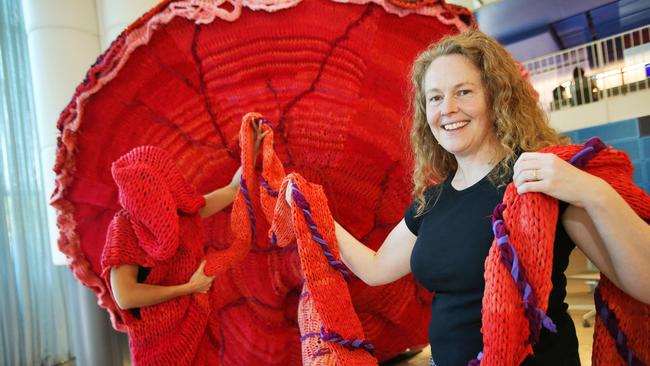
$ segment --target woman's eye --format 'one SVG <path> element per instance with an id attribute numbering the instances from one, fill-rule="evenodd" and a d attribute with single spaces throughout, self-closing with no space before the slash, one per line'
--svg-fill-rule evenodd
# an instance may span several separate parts
<path id="1" fill-rule="evenodd" d="M 441 101 L 442 100 L 442 96 L 436 95 L 429 98 L 430 103 L 431 102 L 436 103 Z"/>
<path id="2" fill-rule="evenodd" d="M 458 95 L 462 96 L 467 95 L 471 93 L 471 90 L 465 89 L 464 90 L 460 90 L 458 91 Z"/>

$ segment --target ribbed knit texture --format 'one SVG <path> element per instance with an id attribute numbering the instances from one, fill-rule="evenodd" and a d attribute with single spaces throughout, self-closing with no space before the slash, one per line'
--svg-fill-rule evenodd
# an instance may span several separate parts
<path id="1" fill-rule="evenodd" d="M 59 246 L 68 257 L 73 274 L 98 295 L 98 303 L 115 316 L 115 305 L 101 278 L 100 259 L 110 221 L 121 208 L 110 168 L 111 163 L 135 147 L 154 144 L 168 152 L 190 184 L 203 194 L 228 184 L 241 159 L 238 137 L 243 116 L 253 109 L 273 120 L 275 152 L 288 171 L 295 171 L 325 190 L 333 217 L 375 250 L 402 215 L 411 198 L 407 153 L 408 69 L 418 52 L 441 37 L 473 25 L 469 10 L 442 3 L 355 0 L 348 3 L 328 0 L 290 1 L 281 0 L 185 1 L 163 1 L 122 33 L 91 67 L 60 117 L 55 173 L 57 187 L 51 203 L 58 208 Z M 205 221 L 210 272 L 221 273 L 214 285 L 222 294 L 213 300 L 221 314 L 210 321 L 211 331 L 251 345 L 250 358 L 237 358 L 235 347 L 225 342 L 224 364 L 267 363 L 252 355 L 297 350 L 291 358 L 300 359 L 295 311 L 284 313 L 291 306 L 297 309 L 300 287 L 300 263 L 295 247 L 277 251 L 266 236 L 269 224 L 261 215 L 259 181 L 243 173 L 252 203 L 238 198 L 234 204 Z M 370 289 L 356 280 L 351 281 L 352 297 L 362 320 L 373 315 L 387 295 L 419 297 L 424 308 L 429 296 L 408 278 L 393 287 Z M 408 329 L 389 323 L 365 329 L 378 349 L 379 359 L 389 356 L 380 350 L 390 349 L 393 340 L 379 336 L 388 327 L 406 334 Z M 241 205 L 247 209 L 237 210 L 237 229 L 231 230 L 230 212 Z M 231 323 L 244 314 L 250 323 L 241 330 Z M 119 317 L 112 318 L 115 329 L 127 330 Z M 391 316 L 399 318 L 409 310 L 395 307 Z M 253 235 L 249 208 L 258 221 Z M 258 340 L 266 338 L 278 339 L 272 347 Z M 227 270 L 229 260 L 245 263 Z M 226 250 L 213 258 L 210 253 Z M 428 315 L 418 321 L 427 324 Z M 273 288 L 274 292 L 257 290 Z"/>
<path id="2" fill-rule="evenodd" d="M 301 264 L 305 280 L 300 299 L 298 318 L 302 340 L 302 353 L 303 365 L 376 365 L 377 361 L 372 353 L 362 348 L 347 348 L 342 345 L 324 340 L 322 334 L 323 329 L 336 332 L 342 340 L 348 340 L 350 344 L 354 340 L 362 341 L 366 340 L 362 325 L 355 311 L 347 284 L 340 271 L 332 267 L 326 258 L 321 247 L 314 239 L 310 228 L 305 218 L 305 212 L 294 203 L 288 217 L 285 210 L 281 208 L 277 212 L 276 220 L 292 222 L 297 241 Z M 294 190 L 300 189 L 310 208 L 310 215 L 313 219 L 318 231 L 334 256 L 338 257 L 338 252 L 333 220 L 327 205 L 327 200 L 321 187 L 309 183 L 296 172 L 287 176 L 280 192 L 280 197 L 284 198 L 287 182 L 294 184 Z M 277 206 L 287 206 L 287 201 L 280 199 Z"/>
<path id="3" fill-rule="evenodd" d="M 326 196 L 321 186 L 310 183 L 295 172 L 285 179 L 285 169 L 274 149 L 274 130 L 264 122 L 261 127 L 267 134 L 261 147 L 261 173 L 248 179 L 249 197 L 255 208 L 259 203 L 262 216 L 256 213 L 256 223 L 271 222 L 267 237 L 275 251 L 295 250 L 297 242 L 300 276 L 304 282 L 295 287 L 293 291 L 300 291 L 297 320 L 302 338 L 302 361 L 307 364 L 368 364 L 376 359 L 365 349 L 351 350 L 342 345 L 322 341 L 321 337 L 315 335 L 323 330 L 340 335 L 343 339 L 338 341 L 347 345 L 365 342 L 374 345 L 377 357 L 381 360 L 394 356 L 407 348 L 426 344 L 426 334 L 430 297 L 410 277 L 386 286 L 370 287 L 364 284 L 347 270 L 350 282 L 346 281 L 341 272 L 344 267 L 339 258 L 332 217 Z M 303 193 L 311 208 L 310 216 L 317 229 L 308 225 L 303 211 L 288 206 L 284 197 L 287 180 L 296 177 L 305 187 Z M 244 117 L 241 136 L 242 150 L 246 151 L 246 142 L 252 145 L 252 131 L 250 125 L 265 120 L 261 115 L 252 113 Z M 331 259 L 326 257 L 319 242 L 314 240 L 314 232 L 318 232 L 319 240 L 328 244 Z M 239 207 L 241 220 L 250 220 L 247 213 L 248 209 L 243 205 Z M 338 268 L 332 268 L 331 261 L 338 262 Z M 247 231 L 250 225 L 241 226 Z M 387 303 L 386 298 L 394 299 Z"/>
<path id="4" fill-rule="evenodd" d="M 515 286 L 512 276 L 501 262 L 501 254 L 495 240 L 485 264 L 485 276 L 486 284 L 482 312 L 482 329 L 484 344 L 482 365 L 494 365 L 515 366 L 520 364 L 526 356 L 533 351 L 528 341 L 529 335 L 529 324 L 524 312 L 521 295 Z M 503 202 L 506 206 L 503 216 L 510 235 L 510 241 L 517 251 L 521 265 L 526 271 L 526 276 L 534 291 L 540 308 L 546 313 L 551 286 L 551 277 L 554 235 L 558 212 L 557 200 L 538 193 L 517 194 L 515 186 L 511 183 L 506 189 Z M 620 322 L 620 326 L 635 354 L 648 365 L 650 358 L 650 306 L 639 302 L 615 288 L 604 275 L 600 283 L 602 296 L 612 308 Z M 644 220 L 650 218 L 650 197 L 632 182 L 632 164 L 625 153 L 608 148 L 591 159 L 582 169 L 607 181 Z M 599 319 L 595 328 L 593 355 L 593 365 L 624 365 L 625 363 L 616 350 L 615 343 Z M 567 160 L 580 151 L 582 147 L 573 145 L 552 147 L 544 150 Z"/>

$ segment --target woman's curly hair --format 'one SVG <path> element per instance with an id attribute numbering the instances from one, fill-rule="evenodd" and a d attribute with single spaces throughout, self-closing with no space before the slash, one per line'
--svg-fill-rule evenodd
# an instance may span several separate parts
<path id="1" fill-rule="evenodd" d="M 413 177 L 414 189 L 413 194 L 417 203 L 417 215 L 422 215 L 427 204 L 424 195 L 425 190 L 433 183 L 442 181 L 457 169 L 455 158 L 436 141 L 428 124 L 426 114 L 426 100 L 424 88 L 424 78 L 427 70 L 433 61 L 441 56 L 458 54 L 464 56 L 479 69 L 491 119 L 505 158 L 499 163 L 488 178 L 498 186 L 510 181 L 513 163 L 521 152 L 538 150 L 543 148 L 568 142 L 568 138 L 561 136 L 549 125 L 545 114 L 538 104 L 535 93 L 528 81 L 523 78 L 521 70 L 509 54 L 499 43 L 479 31 L 470 29 L 459 34 L 445 37 L 421 53 L 415 60 L 411 69 L 413 121 L 410 137 L 413 152 L 415 159 Z"/>

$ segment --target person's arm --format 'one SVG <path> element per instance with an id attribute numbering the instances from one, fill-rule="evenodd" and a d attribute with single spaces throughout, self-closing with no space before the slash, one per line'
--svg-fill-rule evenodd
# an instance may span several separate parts
<path id="1" fill-rule="evenodd" d="M 528 192 L 541 192 L 570 204 L 561 218 L 562 222 L 570 237 L 585 254 L 613 283 L 631 296 L 645 303 L 650 303 L 650 271 L 647 266 L 650 261 L 650 226 L 639 217 L 625 201 L 610 185 L 600 178 L 576 168 L 553 154 L 524 153 L 514 166 L 514 182 L 520 194 Z"/>
<path id="2" fill-rule="evenodd" d="M 113 296 L 118 306 L 122 309 L 127 309 L 143 307 L 155 305 L 182 296 L 194 293 L 205 293 L 210 289 L 214 276 L 206 276 L 203 271 L 205 264 L 204 260 L 186 284 L 170 286 L 162 286 L 137 283 L 138 266 L 128 264 L 111 268 L 110 279 Z"/>
<path id="3" fill-rule="evenodd" d="M 596 266 L 617 286 L 630 295 L 640 301 L 650 304 L 650 271 L 649 267 L 650 259 L 650 226 L 641 219 L 615 190 L 605 182 L 601 180 L 591 191 L 595 194 L 593 198 L 585 202 L 584 207 L 569 206 L 562 218 L 562 222 L 570 237 Z"/>
<path id="4" fill-rule="evenodd" d="M 410 257 L 417 237 L 409 230 L 403 218 L 393 229 L 376 252 L 362 243 L 335 221 L 335 233 L 342 261 L 351 271 L 365 283 L 371 286 L 379 286 L 393 282 L 411 272 L 410 263 Z M 288 204 L 292 206 L 292 186 L 290 182 L 285 193 L 285 198 Z"/>
<path id="5" fill-rule="evenodd" d="M 199 209 L 199 214 L 202 218 L 206 218 L 220 211 L 232 203 L 236 196 L 240 184 L 241 170 L 241 166 L 235 173 L 230 183 L 223 187 L 204 195 L 205 201 L 205 205 Z"/>
<path id="6" fill-rule="evenodd" d="M 410 263 L 410 257 L 417 237 L 408 229 L 403 218 L 386 238 L 378 251 L 374 251 L 357 240 L 339 224 L 335 222 L 336 235 L 342 260 L 354 274 L 367 284 L 371 286 L 378 286 L 393 282 L 411 272 Z"/>
<path id="7" fill-rule="evenodd" d="M 222 210 L 233 202 L 239 189 L 242 171 L 242 167 L 240 166 L 233 176 L 230 183 L 223 187 L 209 193 L 204 196 L 206 202 L 204 206 L 199 209 L 199 214 L 202 218 L 206 218 Z M 254 129 L 255 138 L 254 153 L 256 162 L 259 147 L 262 141 L 267 134 L 266 132 L 263 132 L 260 123 L 257 123 Z"/>

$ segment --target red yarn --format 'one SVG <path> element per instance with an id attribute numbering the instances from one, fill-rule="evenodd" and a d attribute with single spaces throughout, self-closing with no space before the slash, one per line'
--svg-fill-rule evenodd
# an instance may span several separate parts
<path id="1" fill-rule="evenodd" d="M 151 269 L 143 283 L 166 286 L 186 283 L 199 265 L 204 255 L 205 236 L 196 210 L 205 202 L 184 180 L 172 160 L 164 150 L 151 146 L 145 146 L 133 150 L 113 164 L 113 174 L 120 189 L 120 201 L 125 209 L 116 214 L 110 225 L 102 257 L 103 277 L 110 291 L 110 274 L 111 268 L 129 264 Z M 119 310 L 119 314 L 127 329 L 132 357 L 135 365 L 206 365 L 208 355 L 216 353 L 214 341 L 206 331 L 210 311 L 207 294 L 194 294 L 178 297 L 160 304 L 140 308 L 138 318 L 129 310 Z"/>
<path id="2" fill-rule="evenodd" d="M 510 274 L 500 262 L 498 244 L 494 241 L 485 264 L 485 289 L 482 312 L 482 329 L 484 346 L 482 364 L 487 366 L 496 365 L 512 366 L 519 365 L 533 349 L 527 343 L 529 328 L 519 293 Z M 534 193 L 519 195 L 511 183 L 506 189 L 503 201 L 507 207 L 504 212 L 504 220 L 510 232 L 510 241 L 516 249 L 521 263 L 526 269 L 527 278 L 534 290 L 542 310 L 546 312 L 552 284 L 551 279 L 554 233 L 558 212 L 557 200 L 542 194 Z M 611 284 L 605 276 L 601 276 L 601 289 L 603 297 L 621 321 L 620 327 L 628 339 L 630 346 L 638 357 L 646 363 L 650 363 L 650 307 L 628 296 Z M 605 180 L 622 196 L 638 215 L 645 219 L 650 218 L 650 197 L 632 182 L 632 164 L 625 153 L 607 148 L 589 161 L 584 170 Z M 599 320 L 596 325 L 592 360 L 594 365 L 624 365 L 625 363 L 617 353 L 615 343 Z M 567 161 L 583 147 L 573 145 L 552 147 L 541 151 L 554 153 Z"/>
<path id="3" fill-rule="evenodd" d="M 430 296 L 416 284 L 411 276 L 386 286 L 370 287 L 354 277 L 348 285 L 337 270 L 330 267 L 318 245 L 310 239 L 310 230 L 303 218 L 297 217 L 296 208 L 291 209 L 285 204 L 284 191 L 285 169 L 274 149 L 273 129 L 265 124 L 261 126 L 267 134 L 262 145 L 262 170 L 259 176 L 275 193 L 259 184 L 257 190 L 253 190 L 253 184 L 249 184 L 249 190 L 256 193 L 250 199 L 260 204 L 264 216 L 255 216 L 260 221 L 272 222 L 269 232 L 269 242 L 274 236 L 277 247 L 293 248 L 297 240 L 301 275 L 305 279 L 304 286 L 296 287 L 302 294 L 298 310 L 298 320 L 301 336 L 320 331 L 322 325 L 342 335 L 347 339 L 365 339 L 375 346 L 377 358 L 381 360 L 394 356 L 407 348 L 425 345 L 429 312 Z M 319 227 L 320 232 L 336 254 L 337 250 L 332 216 L 322 187 L 308 182 L 302 177 L 292 172 L 289 176 L 300 182 L 314 212 L 312 216 Z M 325 345 L 316 346 L 319 337 L 310 337 L 303 343 L 302 362 L 309 364 L 322 357 L 331 357 L 335 364 L 365 364 L 374 359 L 364 350 L 351 351 L 339 346 Z M 250 124 L 264 118 L 258 114 L 251 113 L 244 117 L 241 140 L 252 145 Z M 323 349 L 329 349 L 329 356 L 312 357 Z M 248 216 L 241 213 L 241 220 L 249 221 Z M 248 182 L 257 182 L 256 178 Z M 240 211 L 246 211 L 242 205 Z"/>
<path id="4" fill-rule="evenodd" d="M 407 109 L 408 69 L 418 52 L 444 35 L 456 33 L 467 26 L 461 18 L 471 21 L 471 12 L 439 3 L 419 2 L 414 9 L 399 7 L 399 2 L 355 0 L 348 3 L 326 0 L 250 0 L 229 2 L 233 8 L 210 1 L 165 1 L 134 23 L 115 40 L 89 71 L 59 119 L 60 137 L 57 144 L 56 187 L 51 203 L 58 209 L 59 247 L 68 258 L 74 275 L 97 293 L 99 304 L 114 315 L 115 305 L 100 277 L 100 259 L 108 225 L 120 208 L 117 189 L 110 174 L 110 164 L 138 145 L 156 145 L 168 151 L 192 186 L 203 193 L 227 184 L 241 161 L 237 138 L 243 115 L 255 109 L 276 122 L 275 150 L 288 171 L 295 171 L 325 189 L 333 216 L 375 250 L 398 221 L 410 199 L 409 161 L 405 159 L 408 124 L 403 122 Z M 210 250 L 226 250 L 208 271 L 223 271 L 228 254 L 238 261 L 242 244 L 250 247 L 251 257 L 244 257 L 244 268 L 225 270 L 222 281 L 214 281 L 224 294 L 218 299 L 224 318 L 230 319 L 238 306 L 253 308 L 256 315 L 274 310 L 274 334 L 286 301 L 297 307 L 299 259 L 290 249 L 262 255 L 272 247 L 263 234 L 246 243 L 244 230 L 231 230 L 229 208 L 205 222 Z M 375 290 L 353 281 L 353 300 L 371 315 L 390 289 Z M 427 302 L 425 293 L 405 279 L 394 295 L 418 294 Z M 250 181 L 253 210 L 260 212 L 257 181 Z M 241 340 L 255 344 L 257 330 L 249 330 Z M 221 323 L 214 331 L 240 333 L 228 324 Z M 267 269 L 264 276 L 248 270 L 252 265 Z M 277 298 L 257 288 L 277 288 Z M 261 218 L 257 230 L 263 233 L 269 225 Z M 125 329 L 119 318 L 112 318 L 115 329 Z M 366 331 L 377 338 L 383 328 L 373 328 Z M 251 314 L 251 327 L 261 322 Z M 281 316 L 290 325 L 296 318 Z M 281 341 L 276 348 L 292 348 Z M 385 339 L 385 347 L 391 348 L 391 339 Z M 242 226 L 248 212 L 242 210 Z M 264 363 L 266 359 L 250 361 Z"/>
<path id="5" fill-rule="evenodd" d="M 330 266 L 318 244 L 313 240 L 301 209 L 294 204 L 289 212 L 282 207 L 279 207 L 274 221 L 288 222 L 292 224 L 296 236 L 300 258 L 305 280 L 302 291 L 299 308 L 298 319 L 302 341 L 302 365 L 355 365 L 364 366 L 376 365 L 377 361 L 373 355 L 364 349 L 348 349 L 338 344 L 324 341 L 320 334 L 321 328 L 334 331 L 347 340 L 366 339 L 361 323 L 354 309 L 349 289 L 340 272 Z M 288 206 L 284 196 L 289 181 L 304 194 L 311 207 L 311 212 L 319 231 L 334 253 L 337 254 L 336 239 L 334 232 L 334 222 L 327 206 L 327 200 L 321 186 L 311 184 L 298 174 L 292 173 L 286 177 L 281 190 L 277 206 Z M 408 346 L 397 340 L 404 348 Z M 406 299 L 401 302 L 413 301 Z"/>

